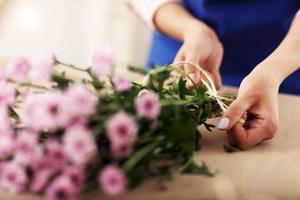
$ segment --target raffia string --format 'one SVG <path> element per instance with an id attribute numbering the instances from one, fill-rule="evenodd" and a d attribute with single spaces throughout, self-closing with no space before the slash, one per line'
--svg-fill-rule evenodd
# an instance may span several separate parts
<path id="1" fill-rule="evenodd" d="M 178 68 L 179 67 L 185 64 L 191 65 L 191 66 L 195 67 L 202 73 L 203 77 L 200 78 L 201 81 L 207 89 L 207 92 L 206 92 L 208 96 L 216 101 L 224 113 L 227 110 L 228 106 L 223 102 L 224 100 L 228 101 L 232 101 L 232 99 L 227 98 L 220 95 L 219 95 L 214 83 L 213 79 L 211 77 L 208 72 L 207 72 L 200 66 L 194 63 L 187 61 L 181 61 L 169 65 L 173 67 L 181 73 L 183 73 L 187 78 L 191 80 L 194 85 L 196 86 L 194 82 L 190 76 L 183 70 Z"/>

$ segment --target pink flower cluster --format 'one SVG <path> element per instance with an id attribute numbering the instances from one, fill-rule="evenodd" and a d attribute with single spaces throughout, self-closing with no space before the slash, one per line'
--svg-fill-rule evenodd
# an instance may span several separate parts
<path id="1" fill-rule="evenodd" d="M 107 136 L 109 139 L 111 144 L 111 148 L 113 156 L 117 158 L 121 158 L 130 156 L 133 150 L 133 144 L 137 135 L 138 127 L 132 116 L 124 112 L 119 112 L 114 115 L 107 120 L 106 129 Z"/>
<path id="2" fill-rule="evenodd" d="M 103 192 L 108 195 L 118 195 L 124 193 L 126 189 L 126 184 L 127 184 L 125 175 L 123 174 L 122 170 L 117 167 L 113 165 L 108 165 L 100 172 L 98 180 L 99 184 L 99 186 L 101 186 Z"/>
<path id="3" fill-rule="evenodd" d="M 8 64 L 8 65 L 3 72 L 0 72 L 0 80 L 2 80 L 8 78 L 18 82 L 26 82 L 30 80 L 34 82 L 36 82 L 42 84 L 50 82 L 54 64 L 55 64 L 56 58 L 54 54 L 51 54 L 39 60 L 35 65 L 31 66 L 29 61 L 26 58 L 22 57 L 18 57 Z"/>
<path id="4" fill-rule="evenodd" d="M 0 81 L 0 106 L 5 108 L 10 107 L 15 103 L 16 90 L 13 84 L 10 83 L 4 80 L 2 81 Z"/>
<path id="5" fill-rule="evenodd" d="M 86 167 L 91 161 L 96 154 L 97 148 L 92 136 L 92 133 L 83 127 L 78 126 L 69 128 L 63 137 L 63 142 L 58 139 L 50 139 L 43 145 L 39 143 L 39 135 L 36 131 L 24 130 L 16 134 L 8 134 L 0 135 L 1 146 L 0 147 L 1 156 L 0 163 L 0 187 L 8 190 L 12 192 L 20 192 L 29 187 L 32 192 L 45 192 L 47 199 L 51 200 L 53 199 L 60 199 L 58 195 L 57 198 L 53 197 L 62 193 L 67 197 L 64 199 L 71 199 L 71 197 L 75 197 L 84 185 L 84 172 Z M 27 173 L 29 169 L 32 174 L 32 180 L 30 181 Z M 50 182 L 54 177 L 56 177 L 54 181 Z"/>
<path id="6" fill-rule="evenodd" d="M 95 108 L 97 101 L 96 96 L 84 87 L 80 85 L 76 85 L 69 88 L 65 93 L 59 92 L 48 92 L 40 94 L 28 94 L 25 98 L 21 110 L 21 119 L 25 126 L 32 129 L 39 131 L 46 130 L 54 130 L 60 128 L 66 128 L 75 123 L 82 123 L 90 116 L 95 112 Z"/>
<path id="7" fill-rule="evenodd" d="M 52 89 L 42 93 L 35 93 L 28 91 L 21 95 L 12 82 L 26 83 L 30 81 L 41 84 L 51 81 L 53 67 L 56 62 L 55 56 L 51 55 L 46 57 L 32 67 L 25 58 L 20 57 L 9 64 L 7 69 L 0 72 L 0 187 L 14 193 L 25 191 L 30 191 L 36 193 L 43 193 L 47 200 L 56 200 L 64 199 L 71 200 L 75 199 L 84 186 L 86 179 L 86 171 L 97 161 L 96 156 L 101 155 L 100 142 L 95 137 L 91 119 L 98 117 L 97 112 L 100 104 L 95 91 L 90 90 L 82 84 L 74 84 L 63 90 Z M 148 91 L 136 98 L 135 108 L 130 111 L 119 111 L 111 115 L 104 123 L 104 131 L 108 141 L 112 159 L 123 159 L 128 157 L 132 154 L 139 129 L 136 118 L 142 117 L 152 122 L 158 118 L 161 110 L 158 97 L 153 93 Z M 109 164 L 102 167 L 98 174 L 98 185 L 106 195 L 117 195 L 126 191 L 127 185 L 126 175 L 117 165 Z M 114 60 L 111 50 L 103 47 L 95 50 L 91 71 L 100 78 L 111 75 L 113 70 Z M 117 94 L 130 91 L 133 86 L 125 77 L 119 75 L 111 77 L 113 88 Z M 17 105 L 18 111 L 16 119 L 12 119 L 12 111 Z M 133 116 L 132 112 L 137 114 Z"/>
<path id="8" fill-rule="evenodd" d="M 51 81 L 51 77 L 53 69 L 53 65 L 54 65 L 56 60 L 56 56 L 53 54 L 51 54 L 41 59 L 37 64 L 33 65 L 33 66 L 29 74 L 31 80 L 38 83 L 43 84 L 47 83 Z"/>
<path id="9" fill-rule="evenodd" d="M 23 57 L 18 57 L 10 63 L 6 69 L 6 76 L 11 78 L 19 82 L 23 82 L 27 81 L 30 68 L 30 65 L 27 59 Z"/>
<path id="10" fill-rule="evenodd" d="M 124 77 L 119 75 L 118 76 L 114 76 L 112 80 L 113 81 L 114 89 L 119 92 L 124 92 L 130 90 L 132 88 L 132 84 Z"/>
<path id="11" fill-rule="evenodd" d="M 94 114 L 97 100 L 95 95 L 82 85 L 74 85 L 64 92 L 53 91 L 42 93 L 30 93 L 26 94 L 20 107 L 20 120 L 23 127 L 21 130 L 14 130 L 15 121 L 10 118 L 10 109 L 16 104 L 16 90 L 13 84 L 9 83 L 5 77 L 0 83 L 0 187 L 14 193 L 21 192 L 29 188 L 31 191 L 45 194 L 45 198 L 50 200 L 59 199 L 75 199 L 79 192 L 84 185 L 86 168 L 93 159 L 97 152 L 97 147 L 91 131 L 87 128 L 86 123 L 89 117 Z M 49 132 L 63 131 L 62 138 L 56 137 L 52 137 L 43 143 L 40 142 L 43 132 Z"/>
<path id="12" fill-rule="evenodd" d="M 99 77 L 105 77 L 111 74 L 113 69 L 114 63 L 115 65 L 113 53 L 111 49 L 110 48 L 106 46 L 102 46 L 102 47 L 95 48 L 93 53 L 92 60 L 92 65 L 91 69 L 93 73 L 94 73 Z"/>
<path id="13" fill-rule="evenodd" d="M 157 95 L 152 92 L 148 91 L 145 91 L 137 98 L 136 103 L 136 110 L 139 116 L 144 117 L 147 119 L 152 120 L 156 119 L 159 116 L 160 112 L 160 106 L 159 101 Z"/>

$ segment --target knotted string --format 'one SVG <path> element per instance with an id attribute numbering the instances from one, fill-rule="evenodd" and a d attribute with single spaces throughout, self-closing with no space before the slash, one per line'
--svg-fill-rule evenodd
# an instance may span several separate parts
<path id="1" fill-rule="evenodd" d="M 207 89 L 207 91 L 206 93 L 208 96 L 216 101 L 220 107 L 222 109 L 223 113 L 227 110 L 228 106 L 223 102 L 224 100 L 228 101 L 232 101 L 232 99 L 227 98 L 220 95 L 219 95 L 214 83 L 213 79 L 211 77 L 208 72 L 207 72 L 200 66 L 191 62 L 187 61 L 181 61 L 169 65 L 173 67 L 181 73 L 183 73 L 187 78 L 191 80 L 194 85 L 196 86 L 192 78 L 183 70 L 177 67 L 186 64 L 188 64 L 192 66 L 197 68 L 202 74 L 205 77 L 200 77 L 200 79 L 203 84 Z"/>

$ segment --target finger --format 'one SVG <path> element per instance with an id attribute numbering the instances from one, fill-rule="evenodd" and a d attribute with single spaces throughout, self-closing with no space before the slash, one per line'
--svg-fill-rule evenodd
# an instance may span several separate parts
<path id="1" fill-rule="evenodd" d="M 233 126 L 237 124 L 244 114 L 249 108 L 250 106 L 250 104 L 247 99 L 237 98 L 235 101 L 234 100 L 224 114 L 219 123 L 218 128 L 222 130 L 228 130 L 232 128 Z"/>
<path id="2" fill-rule="evenodd" d="M 177 63 L 183 61 L 184 61 L 184 55 L 181 50 L 179 50 L 176 55 L 173 61 L 173 63 Z M 182 64 L 180 64 L 179 67 L 179 69 L 183 70 L 184 68 Z"/>
<path id="3" fill-rule="evenodd" d="M 228 132 L 227 135 L 228 141 L 231 146 L 236 146 L 237 144 L 237 143 L 234 138 L 231 132 Z"/>
<path id="4" fill-rule="evenodd" d="M 220 89 L 222 85 L 221 78 L 219 71 L 222 60 L 223 54 L 223 50 L 222 46 L 216 46 L 217 49 L 215 54 L 210 56 L 205 62 L 205 67 L 206 65 L 208 72 L 209 70 L 212 76 L 213 76 L 214 82 L 216 86 L 217 89 Z"/>
<path id="5" fill-rule="evenodd" d="M 193 66 L 187 64 L 185 65 L 184 66 L 184 70 L 187 75 L 187 81 L 186 85 L 188 88 L 192 88 L 196 86 L 200 86 L 201 84 L 200 72 Z"/>
<path id="6" fill-rule="evenodd" d="M 187 85 L 188 88 L 193 88 L 196 84 L 196 86 L 200 86 L 201 84 L 201 74 L 199 70 L 196 67 L 189 64 L 185 64 L 184 67 L 185 72 L 188 76 Z M 199 59 L 196 57 L 188 57 L 185 59 L 188 63 L 189 62 L 197 64 L 199 63 Z M 190 80 L 191 79 L 193 80 Z"/>
<path id="7" fill-rule="evenodd" d="M 201 84 L 200 78 L 199 76 L 199 72 L 195 71 L 194 72 L 190 72 L 187 76 L 187 80 L 186 87 L 190 89 L 196 87 L 200 86 Z"/>
<path id="8" fill-rule="evenodd" d="M 184 60 L 184 56 L 181 50 L 179 50 L 176 55 L 173 61 L 174 63 L 179 62 Z"/>
<path id="9" fill-rule="evenodd" d="M 219 72 L 217 71 L 213 71 L 211 74 L 213 78 L 216 88 L 216 89 L 220 89 L 222 85 L 221 77 Z"/>
<path id="10" fill-rule="evenodd" d="M 235 138 L 234 138 L 232 133 L 230 129 L 228 132 L 227 130 L 227 137 L 230 145 L 235 146 L 239 146 L 237 145 L 238 143 Z M 247 117 L 247 112 L 245 112 L 242 117 L 241 119 L 244 121 L 246 121 Z M 243 124 L 239 124 L 242 126 L 243 126 Z"/>
<path id="11" fill-rule="evenodd" d="M 266 130 L 265 126 L 255 126 L 255 128 L 253 128 L 247 129 L 242 126 L 239 124 L 238 124 L 232 128 L 230 132 L 232 136 L 236 142 L 238 147 L 243 150 L 249 149 L 250 148 L 258 144 L 264 140 L 266 139 L 266 135 L 268 130 Z"/>

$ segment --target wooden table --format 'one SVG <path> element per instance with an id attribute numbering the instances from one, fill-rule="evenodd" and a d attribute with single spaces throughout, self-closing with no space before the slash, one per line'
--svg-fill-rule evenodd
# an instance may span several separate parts
<path id="1" fill-rule="evenodd" d="M 226 137 L 224 133 L 217 131 L 213 133 L 203 132 L 203 150 L 197 153 L 196 160 L 200 162 L 205 161 L 212 170 L 217 170 L 220 172 L 213 178 L 202 176 L 180 176 L 174 181 L 170 183 L 167 191 L 160 191 L 156 180 L 150 180 L 138 188 L 122 196 L 114 199 L 127 200 L 189 200 L 212 199 L 228 199 L 232 200 L 253 199 L 257 200 L 262 199 L 266 200 L 285 199 L 300 199 L 300 97 L 285 95 L 280 95 L 279 99 L 280 105 L 280 128 L 275 138 L 270 141 L 257 146 L 247 151 L 243 151 L 230 154 L 224 152 L 223 145 L 227 143 Z M 40 200 L 41 198 L 28 195 L 11 196 L 1 191 L 0 196 L 0 200 Z M 91 193 L 82 195 L 81 199 L 84 200 L 110 199 L 96 191 Z"/>

